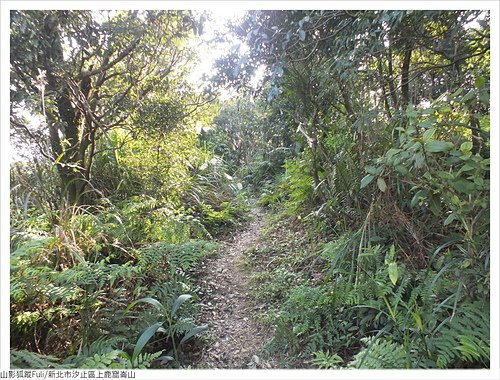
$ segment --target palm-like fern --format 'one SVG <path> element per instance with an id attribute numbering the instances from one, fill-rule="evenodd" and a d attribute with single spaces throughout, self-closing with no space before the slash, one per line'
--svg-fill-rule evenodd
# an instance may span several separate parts
<path id="1" fill-rule="evenodd" d="M 54 356 L 50 355 L 43 355 L 33 352 L 25 350 L 10 349 L 10 362 L 11 368 L 28 368 L 37 369 L 60 368 L 69 368 L 65 366 L 60 364 L 58 358 Z"/>
<path id="2" fill-rule="evenodd" d="M 407 368 L 406 350 L 402 345 L 393 341 L 388 338 L 384 338 L 368 337 L 361 340 L 366 346 L 357 354 L 355 356 L 348 366 L 350 368 L 385 369 Z"/>
<path id="3" fill-rule="evenodd" d="M 427 344 L 436 352 L 435 359 L 437 367 L 442 368 L 449 367 L 455 364 L 459 361 L 463 361 L 471 363 L 480 362 L 485 366 L 489 366 L 490 342 L 489 329 L 490 331 L 489 303 L 476 301 L 471 303 L 463 303 L 457 306 L 456 312 L 442 322 L 435 329 Z"/>

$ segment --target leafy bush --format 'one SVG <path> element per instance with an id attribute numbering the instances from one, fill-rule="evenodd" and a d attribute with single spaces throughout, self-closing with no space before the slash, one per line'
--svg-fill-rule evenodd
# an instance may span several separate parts
<path id="1" fill-rule="evenodd" d="M 307 210 L 310 206 L 314 195 L 314 186 L 312 177 L 309 171 L 308 161 L 305 158 L 300 160 L 290 160 L 285 162 L 285 173 L 283 186 L 285 186 L 284 191 L 289 197 L 284 204 L 287 210 L 292 214 L 300 213 L 303 209 Z"/>
<path id="2" fill-rule="evenodd" d="M 131 302 L 130 297 L 139 296 L 146 293 L 151 296 L 160 296 L 163 302 L 172 302 L 176 292 L 189 290 L 190 277 L 196 264 L 202 256 L 214 249 L 215 244 L 200 240 L 186 242 L 182 245 L 167 243 L 157 243 L 129 253 L 129 261 L 116 263 L 110 262 L 110 257 L 93 262 L 86 260 L 86 254 L 74 243 L 63 241 L 63 247 L 72 247 L 73 259 L 55 263 L 48 260 L 54 250 L 60 249 L 61 238 L 49 238 L 27 241 L 12 253 L 11 295 L 12 299 L 12 328 L 13 346 L 30 347 L 37 338 L 39 347 L 47 347 L 50 343 L 52 352 L 75 352 L 77 347 L 76 335 L 84 345 L 100 336 L 104 333 L 111 337 L 124 337 L 126 342 L 133 339 L 134 330 L 129 327 L 118 311 Z M 118 356 L 110 358 L 110 352 L 100 352 L 102 362 L 116 363 Z M 71 321 L 79 315 L 80 325 L 72 325 Z M 74 346 L 66 347 L 64 342 L 70 341 L 69 334 Z M 196 308 L 189 308 L 188 312 L 193 316 L 196 312 Z M 73 218 L 79 222 L 86 219 L 78 216 Z M 94 222 L 100 218 L 90 218 Z M 85 364 L 79 360 L 78 365 Z"/>

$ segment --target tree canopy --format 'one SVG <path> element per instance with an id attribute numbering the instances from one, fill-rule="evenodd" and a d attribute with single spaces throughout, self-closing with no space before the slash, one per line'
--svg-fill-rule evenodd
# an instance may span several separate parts
<path id="1" fill-rule="evenodd" d="M 174 129 L 204 101 L 191 90 L 185 80 L 185 68 L 193 54 L 185 45 L 185 40 L 194 33 L 195 22 L 187 11 L 143 11 L 121 12 L 79 11 L 13 11 L 11 17 L 11 63 L 12 69 L 11 90 L 12 130 L 29 138 L 38 145 L 43 156 L 56 162 L 64 193 L 70 203 L 83 203 L 86 190 L 92 190 L 92 174 L 94 159 L 99 152 L 97 145 L 100 139 L 108 137 L 111 130 L 118 128 L 129 130 L 132 136 L 139 134 L 162 134 Z M 22 108 L 41 115 L 40 126 L 34 129 L 22 119 Z"/>

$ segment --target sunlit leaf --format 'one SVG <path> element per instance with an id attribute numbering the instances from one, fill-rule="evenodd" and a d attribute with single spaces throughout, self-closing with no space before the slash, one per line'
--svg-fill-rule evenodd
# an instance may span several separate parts
<path id="1" fill-rule="evenodd" d="M 486 82 L 485 78 L 482 76 L 480 76 L 475 79 L 475 84 L 476 88 L 480 89 L 480 88 L 484 87 L 484 86 Z"/>
<path id="2" fill-rule="evenodd" d="M 388 266 L 388 271 L 389 277 L 391 281 L 394 285 L 397 283 L 398 277 L 398 267 L 396 262 L 390 262 Z"/>
<path id="3" fill-rule="evenodd" d="M 464 152 L 464 153 L 468 152 L 472 149 L 473 145 L 472 142 L 469 141 L 467 142 L 462 143 L 460 147 L 460 151 Z"/>

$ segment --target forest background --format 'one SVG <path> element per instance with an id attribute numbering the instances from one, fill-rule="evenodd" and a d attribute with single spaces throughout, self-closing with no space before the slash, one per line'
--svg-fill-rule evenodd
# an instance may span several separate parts
<path id="1" fill-rule="evenodd" d="M 8 225 L 4 225 L 6 217 L 9 213 L 8 197 L 4 196 L 8 191 L 8 183 L 5 179 L 9 177 L 8 160 L 9 149 L 5 144 L 8 139 L 8 132 L 5 132 L 6 128 L 2 128 L 2 171 L 1 175 L 2 183 L 2 252 L 8 252 L 8 237 L 5 239 L 8 233 Z M 498 108 L 494 106 L 498 103 L 498 55 L 496 60 L 494 55 L 499 53 L 492 48 L 492 60 L 491 81 L 492 85 L 491 100 L 492 109 L 491 110 L 492 125 L 498 125 Z M 491 166 L 492 180 L 491 189 L 492 199 L 491 210 L 498 210 L 498 171 L 498 155 L 493 148 L 491 152 L 492 168 Z M 6 106 L 4 99 L 6 99 L 5 83 L 8 83 L 8 70 L 4 70 L 9 65 L 5 61 L 5 51 L 2 52 L 2 125 L 7 125 L 7 121 L 4 122 L 9 112 L 5 112 Z M 491 260 L 492 266 L 492 276 L 491 280 L 492 288 L 492 294 L 498 294 L 498 273 L 494 272 L 498 270 L 498 258 L 494 255 Z M 8 275 L 8 258 L 2 254 L 2 294 L 9 288 L 8 284 L 5 280 Z M 494 296 L 492 302 L 492 321 L 498 320 L 498 302 Z M 6 313 L 9 308 L 4 307 L 6 303 L 6 297 L 2 297 L 2 324 L 4 327 L 7 320 Z M 498 229 L 498 213 L 492 211 L 492 230 Z M 493 233 L 491 242 L 493 252 L 498 251 L 498 236 Z M 491 133 L 492 146 L 494 147 L 498 141 L 498 135 L 494 128 Z M 3 8 L 2 17 L 2 39 L 5 39 L 5 26 L 9 24 L 4 22 L 5 13 Z M 493 41 L 498 41 L 498 27 L 495 28 L 492 22 L 492 33 Z M 492 352 L 498 351 L 498 344 L 492 338 Z M 290 7 L 299 8 L 304 4 L 290 3 Z M 4 346 L 2 349 L 2 366 L 6 357 Z M 3 344 L 9 340 L 3 339 L 4 329 L 1 330 Z M 409 3 L 409 7 L 413 8 L 418 3 Z M 379 8 L 384 5 L 378 2 L 375 7 Z M 499 15 L 492 12 L 492 20 Z M 493 329 L 497 328 L 498 323 L 492 323 Z M 459 7 L 463 3 L 456 3 L 455 6 Z M 278 8 L 283 8 L 283 6 L 280 2 Z M 494 42 L 491 46 L 497 46 Z M 386 4 L 391 5 L 392 1 Z M 311 7 L 310 2 L 307 7 Z M 188 3 L 182 3 L 181 6 Z M 254 5 L 259 8 L 258 4 Z M 323 5 L 320 1 L 319 5 Z"/>

